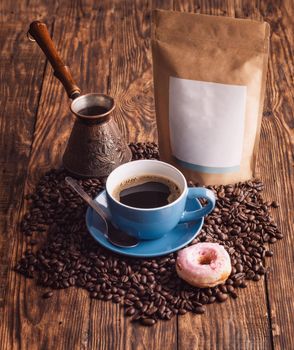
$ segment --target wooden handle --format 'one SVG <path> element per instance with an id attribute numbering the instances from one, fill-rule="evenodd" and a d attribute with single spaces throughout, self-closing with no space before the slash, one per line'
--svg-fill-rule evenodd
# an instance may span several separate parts
<path id="1" fill-rule="evenodd" d="M 54 75 L 60 80 L 64 87 L 67 93 L 70 98 L 75 98 L 80 94 L 81 90 L 77 85 L 71 74 L 69 67 L 65 65 L 60 57 L 52 40 L 48 31 L 46 24 L 39 21 L 35 21 L 30 24 L 28 34 L 35 39 L 38 44 L 50 62 L 54 70 Z"/>

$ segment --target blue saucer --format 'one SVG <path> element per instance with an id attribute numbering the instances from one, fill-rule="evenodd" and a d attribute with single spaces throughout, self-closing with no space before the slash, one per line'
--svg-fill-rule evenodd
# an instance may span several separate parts
<path id="1" fill-rule="evenodd" d="M 165 255 L 178 250 L 190 243 L 199 233 L 203 225 L 204 220 L 203 218 L 195 222 L 185 223 L 179 224 L 172 230 L 168 232 L 161 238 L 153 240 L 141 240 L 137 246 L 130 248 L 121 248 L 110 243 L 99 228 L 102 222 L 100 218 L 93 209 L 89 207 L 86 214 L 86 223 L 89 231 L 93 238 L 103 246 L 108 249 L 119 254 L 136 257 L 152 257 Z M 109 212 L 107 206 L 106 195 L 104 190 L 95 199 L 103 210 L 107 217 L 109 217 Z M 187 210 L 195 210 L 201 208 L 200 202 L 196 199 L 188 199 L 186 206 Z"/>

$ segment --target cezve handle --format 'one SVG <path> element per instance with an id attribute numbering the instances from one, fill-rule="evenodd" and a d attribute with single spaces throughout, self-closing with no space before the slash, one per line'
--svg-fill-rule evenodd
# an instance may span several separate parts
<path id="1" fill-rule="evenodd" d="M 39 21 L 35 21 L 30 24 L 30 27 L 28 33 L 31 37 L 33 37 L 40 47 L 50 62 L 54 70 L 54 75 L 60 80 L 64 87 L 69 97 L 73 99 L 79 95 L 81 91 L 72 76 L 68 66 L 66 66 L 60 57 L 52 40 L 48 31 L 46 24 Z"/>

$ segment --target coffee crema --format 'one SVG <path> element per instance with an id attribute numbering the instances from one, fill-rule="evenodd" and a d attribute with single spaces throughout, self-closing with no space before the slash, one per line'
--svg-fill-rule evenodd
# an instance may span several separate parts
<path id="1" fill-rule="evenodd" d="M 170 179 L 161 176 L 153 175 L 143 175 L 130 178 L 124 181 L 113 190 L 113 197 L 121 203 L 131 207 L 147 209 L 161 207 L 170 204 L 180 197 L 181 191 L 178 185 Z"/>

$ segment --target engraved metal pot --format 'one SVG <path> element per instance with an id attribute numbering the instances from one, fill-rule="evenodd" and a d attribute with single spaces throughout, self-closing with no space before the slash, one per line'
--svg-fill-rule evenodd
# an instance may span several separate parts
<path id="1" fill-rule="evenodd" d="M 70 108 L 77 118 L 73 127 L 63 158 L 63 162 L 64 166 L 67 170 L 75 175 L 82 177 L 103 177 L 109 175 L 111 171 L 121 164 L 130 161 L 132 156 L 129 148 L 124 140 L 118 127 L 111 116 L 111 114 L 115 107 L 114 101 L 112 97 L 102 94 L 91 93 L 75 98 L 72 102 Z M 87 116 L 79 113 L 82 109 L 93 106 L 98 106 L 103 107 L 108 111 L 102 114 Z"/>
<path id="2" fill-rule="evenodd" d="M 30 24 L 28 35 L 31 40 L 36 41 L 50 62 L 54 70 L 54 74 L 62 83 L 69 97 L 72 101 L 70 107 L 76 118 L 63 158 L 64 167 L 73 174 L 82 177 L 105 177 L 115 168 L 121 164 L 131 160 L 131 152 L 123 138 L 116 124 L 111 117 L 111 113 L 115 107 L 114 99 L 104 94 L 92 93 L 80 95 L 81 91 L 72 76 L 69 67 L 65 65 L 58 53 L 48 31 L 46 24 L 39 21 L 35 21 Z M 85 115 L 81 114 L 81 110 L 93 107 L 100 114 L 94 115 Z"/>

